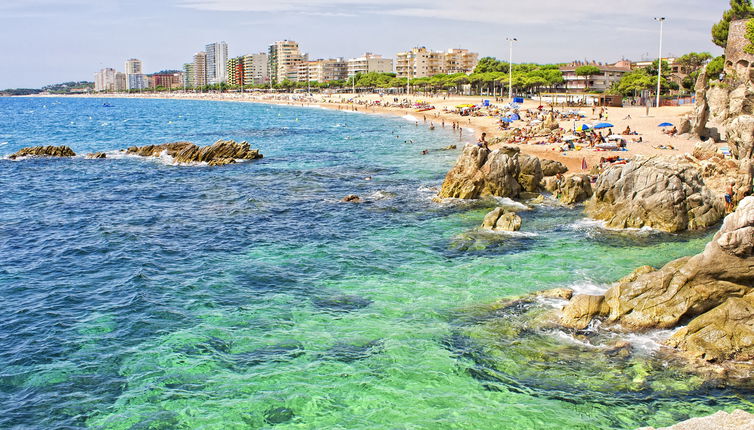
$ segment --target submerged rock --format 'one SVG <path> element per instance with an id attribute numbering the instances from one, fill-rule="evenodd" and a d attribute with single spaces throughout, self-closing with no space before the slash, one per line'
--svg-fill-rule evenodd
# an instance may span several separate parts
<path id="1" fill-rule="evenodd" d="M 440 198 L 474 199 L 487 196 L 508 197 L 517 197 L 522 189 L 517 180 L 521 169 L 518 158 L 518 148 L 512 147 L 505 147 L 491 151 L 479 147 L 475 145 L 467 144 L 453 169 L 447 174 L 439 194 Z"/>
<path id="2" fill-rule="evenodd" d="M 637 228 L 648 227 L 667 232 L 701 229 L 714 225 L 722 218 L 724 210 L 721 199 L 714 195 L 705 185 L 699 170 L 684 157 L 671 158 L 653 157 L 639 157 L 624 165 L 611 166 L 599 177 L 594 188 L 594 197 L 587 203 L 587 214 L 593 218 L 606 221 L 608 227 L 619 228 Z"/>
<path id="3" fill-rule="evenodd" d="M 211 166 L 220 166 L 234 163 L 238 160 L 251 160 L 263 158 L 262 154 L 257 150 L 252 150 L 247 142 L 242 142 L 238 143 L 231 140 L 226 141 L 220 140 L 211 145 L 205 147 L 201 147 L 189 142 L 176 142 L 159 145 L 150 145 L 139 147 L 129 147 L 126 151 L 127 154 L 137 155 L 147 157 L 159 157 L 163 152 L 172 157 L 177 164 L 206 163 Z"/>
<path id="4" fill-rule="evenodd" d="M 689 321 L 687 327 L 676 332 L 666 343 L 680 350 L 690 357 L 713 361 L 754 359 L 754 197 L 746 197 L 736 211 L 725 219 L 723 226 L 701 254 L 672 261 L 659 270 L 643 266 L 610 288 L 603 296 L 575 296 L 563 310 L 561 325 L 581 330 L 595 318 L 603 319 L 607 325 L 619 324 L 623 329 L 638 330 L 675 328 Z"/>
<path id="5" fill-rule="evenodd" d="M 710 416 L 694 418 L 690 419 L 669 427 L 665 427 L 658 429 L 651 427 L 643 427 L 637 430 L 733 430 L 749 430 L 754 428 L 754 415 L 741 410 L 734 410 L 731 414 L 724 411 L 720 411 Z"/>
<path id="6" fill-rule="evenodd" d="M 7 157 L 10 159 L 15 159 L 19 157 L 72 157 L 76 156 L 75 152 L 68 146 L 38 146 L 34 147 L 26 147 Z"/>
<path id="7" fill-rule="evenodd" d="M 282 424 L 290 421 L 295 417 L 294 411 L 289 408 L 285 407 L 278 407 L 269 409 L 264 412 L 265 422 L 271 425 Z"/>
<path id="8" fill-rule="evenodd" d="M 362 201 L 360 197 L 357 195 L 353 194 L 345 196 L 341 200 L 341 202 L 358 203 L 360 203 Z"/>
<path id="9" fill-rule="evenodd" d="M 482 228 L 494 231 L 519 231 L 521 227 L 522 221 L 519 216 L 503 207 L 498 207 L 486 215 L 482 224 Z"/>

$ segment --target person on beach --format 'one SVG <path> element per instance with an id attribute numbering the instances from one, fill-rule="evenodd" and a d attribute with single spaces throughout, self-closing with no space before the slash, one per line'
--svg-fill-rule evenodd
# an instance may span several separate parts
<path id="1" fill-rule="evenodd" d="M 486 149 L 489 153 L 490 150 L 488 144 L 488 142 L 486 140 L 486 133 L 483 132 L 478 140 L 477 145 L 478 147 Z"/>
<path id="2" fill-rule="evenodd" d="M 735 182 L 733 180 L 727 185 L 724 196 L 725 202 L 725 208 L 727 214 L 733 212 L 734 205 L 733 202 L 734 186 Z"/>

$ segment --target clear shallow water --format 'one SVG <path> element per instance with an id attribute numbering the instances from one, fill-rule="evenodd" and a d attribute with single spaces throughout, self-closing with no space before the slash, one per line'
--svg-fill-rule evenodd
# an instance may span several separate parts
<path id="1" fill-rule="evenodd" d="M 219 168 L 177 167 L 142 159 L 0 161 L 0 391 L 0 428 L 490 428 L 633 428 L 643 425 L 667 425 L 686 418 L 736 407 L 752 410 L 746 393 L 732 389 L 676 391 L 641 389 L 627 393 L 601 388 L 579 396 L 579 362 L 569 377 L 541 380 L 520 376 L 529 358 L 514 348 L 490 348 L 497 338 L 495 326 L 461 316 L 503 297 L 554 287 L 603 285 L 644 264 L 660 265 L 672 259 L 700 251 L 710 236 L 625 235 L 603 232 L 583 220 L 580 211 L 545 207 L 523 214 L 525 234 L 508 237 L 473 233 L 492 204 L 446 205 L 430 200 L 459 151 L 419 153 L 458 141 L 448 130 L 429 131 L 402 119 L 303 108 L 188 101 L 107 100 L 114 108 L 102 108 L 102 100 L 0 99 L 0 156 L 5 156 L 27 145 L 66 144 L 81 153 L 187 139 L 203 146 L 223 137 L 248 141 L 266 156 L 262 161 Z M 337 201 L 351 192 L 368 199 L 358 206 Z"/>

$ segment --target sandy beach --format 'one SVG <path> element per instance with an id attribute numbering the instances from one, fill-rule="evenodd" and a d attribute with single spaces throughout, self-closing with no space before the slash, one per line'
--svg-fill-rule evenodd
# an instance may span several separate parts
<path id="1" fill-rule="evenodd" d="M 421 127 L 450 128 L 454 123 L 463 128 L 462 135 L 473 134 L 474 140 L 486 131 L 488 142 L 500 135 L 502 131 L 498 125 L 498 118 L 491 116 L 462 116 L 453 112 L 459 104 L 480 104 L 489 97 L 469 96 L 437 97 L 413 95 L 408 98 L 411 103 L 423 102 L 433 106 L 432 110 L 421 112 L 416 109 L 375 105 L 376 101 L 392 103 L 395 96 L 402 101 L 406 98 L 402 95 L 354 94 L 316 94 L 310 97 L 300 94 L 220 93 L 160 93 L 156 94 L 105 94 L 66 96 L 72 97 L 121 98 L 172 99 L 202 100 L 261 103 L 298 106 L 318 106 L 329 109 L 352 110 L 364 113 L 401 116 L 412 115 Z M 690 113 L 694 108 L 690 105 L 679 107 L 662 107 L 658 109 L 651 109 L 648 116 L 644 107 L 607 108 L 608 119 L 604 120 L 614 125 L 613 132 L 618 134 L 628 127 L 637 132 L 643 141 L 639 143 L 628 142 L 627 151 L 601 151 L 587 148 L 562 152 L 559 144 L 518 144 L 523 153 L 562 162 L 574 173 L 582 172 L 582 159 L 586 160 L 588 169 L 605 157 L 619 156 L 628 160 L 638 155 L 669 155 L 691 152 L 697 140 L 684 136 L 672 137 L 664 133 L 659 124 L 667 122 L 677 124 L 682 116 Z M 575 125 L 580 128 L 582 124 L 593 124 L 600 122 L 591 107 L 571 108 L 554 107 L 558 111 L 578 110 L 586 116 Z M 526 100 L 518 110 L 537 109 L 541 104 L 535 100 Z M 559 125 L 567 133 L 574 128 L 574 120 L 560 120 Z M 511 127 L 524 127 L 524 121 L 517 121 Z M 493 106 L 503 106 L 505 102 L 497 103 L 491 100 Z M 549 105 L 543 103 L 544 109 L 549 110 Z M 674 149 L 657 149 L 661 146 Z"/>

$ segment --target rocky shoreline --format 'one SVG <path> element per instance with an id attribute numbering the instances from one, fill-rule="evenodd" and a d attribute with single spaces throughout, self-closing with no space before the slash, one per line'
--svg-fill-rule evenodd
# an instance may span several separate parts
<path id="1" fill-rule="evenodd" d="M 223 166 L 241 161 L 261 159 L 263 155 L 256 149 L 251 149 L 248 142 L 236 142 L 232 140 L 220 140 L 209 146 L 201 147 L 189 142 L 176 142 L 157 145 L 133 146 L 119 152 L 129 155 L 157 158 L 164 154 L 172 158 L 177 165 L 184 165 L 205 164 L 209 166 Z M 70 148 L 66 146 L 39 146 L 23 148 L 17 152 L 8 156 L 8 159 L 15 160 L 25 157 L 37 158 L 42 157 L 48 158 L 75 157 L 76 153 Z M 107 159 L 107 153 L 103 152 L 86 154 L 86 159 Z"/>

